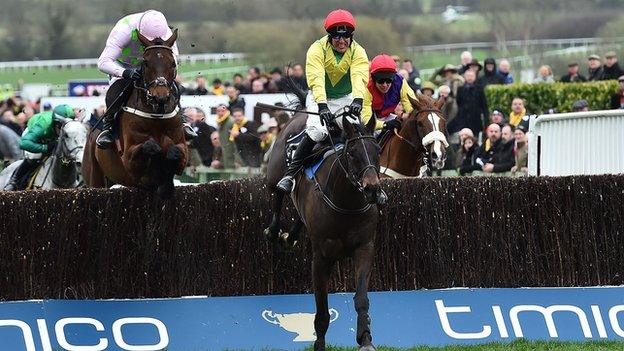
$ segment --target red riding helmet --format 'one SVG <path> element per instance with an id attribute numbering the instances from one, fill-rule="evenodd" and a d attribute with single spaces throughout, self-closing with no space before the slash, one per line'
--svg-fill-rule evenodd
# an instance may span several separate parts
<path id="1" fill-rule="evenodd" d="M 326 31 L 334 27 L 339 26 L 344 26 L 349 27 L 353 30 L 355 30 L 356 24 L 355 20 L 353 16 L 349 11 L 341 9 L 337 9 L 329 13 L 326 18 L 324 22 L 324 27 Z"/>
<path id="2" fill-rule="evenodd" d="M 379 72 L 388 72 L 397 73 L 397 67 L 395 62 L 391 56 L 385 54 L 376 55 L 372 60 L 370 64 L 369 70 L 371 74 Z"/>

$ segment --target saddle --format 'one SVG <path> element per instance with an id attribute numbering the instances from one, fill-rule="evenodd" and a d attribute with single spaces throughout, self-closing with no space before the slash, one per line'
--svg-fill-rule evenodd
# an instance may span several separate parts
<path id="1" fill-rule="evenodd" d="M 324 141 L 315 145 L 309 157 L 304 162 L 303 166 L 304 168 L 304 172 L 309 179 L 313 179 L 314 175 L 326 158 L 339 151 L 344 147 L 344 139 L 340 136 L 332 135 L 332 140 L 327 139 Z M 287 167 L 291 162 L 294 154 L 305 133 L 305 129 L 299 133 L 291 137 L 286 140 L 285 156 Z"/>

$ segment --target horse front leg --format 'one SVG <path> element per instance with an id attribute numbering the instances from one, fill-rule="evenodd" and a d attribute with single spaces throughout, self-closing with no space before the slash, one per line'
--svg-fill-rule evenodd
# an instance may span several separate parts
<path id="1" fill-rule="evenodd" d="M 303 227 L 303 221 L 298 216 L 295 223 L 289 232 L 285 232 L 280 235 L 280 242 L 282 246 L 285 250 L 292 250 L 296 244 L 298 242 L 301 230 Z"/>
<path id="2" fill-rule="evenodd" d="M 332 260 L 322 257 L 318 254 L 315 254 L 313 258 L 313 267 L 312 271 L 313 275 L 314 291 L 316 307 L 316 313 L 314 323 L 315 330 L 317 338 L 314 344 L 314 351 L 325 351 L 325 338 L 330 322 L 330 316 L 328 304 L 328 285 L 330 276 L 334 263 Z"/>
<path id="3" fill-rule="evenodd" d="M 357 314 L 357 327 L 356 340 L 360 347 L 359 351 L 374 351 L 375 349 L 372 343 L 372 337 L 370 327 L 369 304 L 369 300 L 367 295 L 371 273 L 374 254 L 374 244 L 371 242 L 366 245 L 357 249 L 354 254 L 354 258 L 356 274 L 356 292 L 354 298 L 354 303 Z"/>
<path id="4" fill-rule="evenodd" d="M 172 145 L 167 151 L 165 158 L 163 162 L 164 164 L 162 168 L 159 181 L 158 194 L 162 199 L 169 199 L 173 197 L 174 193 L 174 188 L 173 179 L 175 174 L 179 172 L 180 168 L 180 164 L 186 164 L 186 157 L 181 147 L 177 145 Z"/>
<path id="5" fill-rule="evenodd" d="M 277 242 L 281 229 L 280 219 L 282 206 L 285 193 L 279 190 L 275 192 L 275 196 L 273 204 L 273 211 L 271 224 L 264 230 L 264 234 L 267 239 L 271 242 Z"/>

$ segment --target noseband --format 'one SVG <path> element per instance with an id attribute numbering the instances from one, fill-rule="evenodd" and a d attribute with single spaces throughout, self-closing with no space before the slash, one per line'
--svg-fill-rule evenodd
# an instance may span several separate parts
<path id="1" fill-rule="evenodd" d="M 140 69 L 141 71 L 141 85 L 137 85 L 137 82 L 134 83 L 134 88 L 145 92 L 147 102 L 151 105 L 153 110 L 157 111 L 158 110 L 163 111 L 166 103 L 170 101 L 172 97 L 175 99 L 175 104 L 178 105 L 180 96 L 177 84 L 175 83 L 175 79 L 170 82 L 164 77 L 160 76 L 149 82 L 145 82 L 145 78 L 144 73 L 146 69 L 147 61 L 144 59 Z M 168 87 L 170 92 L 167 101 L 161 102 L 156 101 L 155 96 L 152 95 L 149 89 L 153 87 Z M 148 51 L 154 49 L 164 49 L 173 52 L 171 47 L 164 45 L 151 45 L 153 46 L 145 47 L 144 54 Z M 177 66 L 174 70 L 174 77 L 176 76 Z"/>

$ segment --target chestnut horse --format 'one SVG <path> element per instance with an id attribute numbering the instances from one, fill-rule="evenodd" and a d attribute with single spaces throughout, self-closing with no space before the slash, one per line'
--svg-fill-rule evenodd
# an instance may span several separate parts
<path id="1" fill-rule="evenodd" d="M 90 187 L 105 187 L 115 184 L 134 187 L 139 187 L 151 190 L 157 189 L 160 197 L 165 199 L 172 198 L 174 191 L 173 176 L 182 172 L 187 161 L 188 151 L 182 127 L 179 103 L 179 94 L 175 80 L 176 72 L 176 62 L 171 48 L 177 38 L 177 28 L 168 40 L 157 38 L 151 41 L 139 33 L 139 40 L 145 47 L 141 69 L 143 77 L 135 83 L 127 104 L 118 114 L 120 138 L 117 143 L 117 148 L 103 149 L 97 148 L 95 141 L 99 132 L 94 127 L 89 136 L 83 160 L 83 174 L 86 185 Z"/>
<path id="2" fill-rule="evenodd" d="M 415 100 L 410 97 L 410 101 L 414 109 L 403 123 L 400 131 L 394 130 L 382 143 L 382 149 L 380 157 L 381 175 L 386 177 L 395 178 L 430 176 L 433 169 L 443 169 L 446 158 L 445 148 L 449 146 L 446 137 L 446 129 L 445 120 L 440 109 L 444 102 L 444 99 L 435 100 L 422 94 L 418 94 Z"/>

